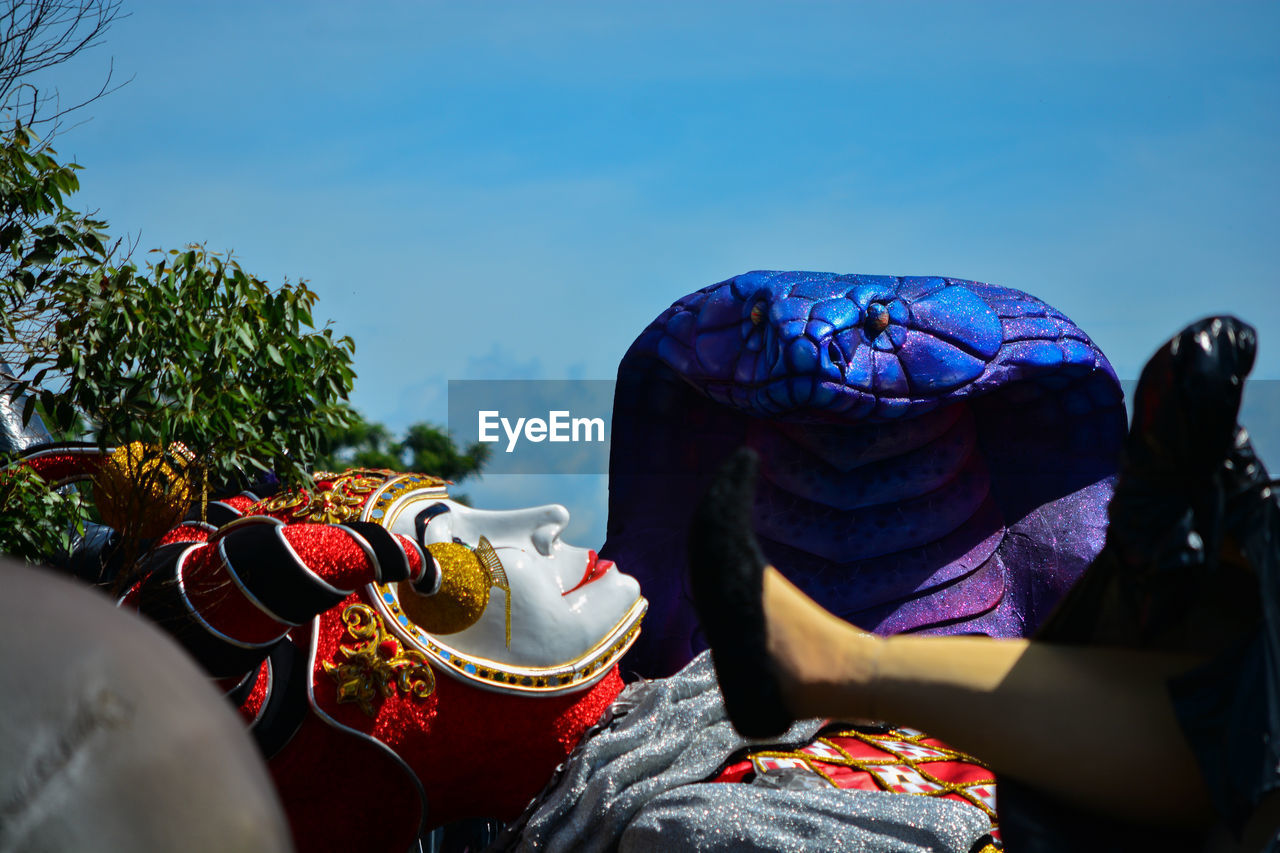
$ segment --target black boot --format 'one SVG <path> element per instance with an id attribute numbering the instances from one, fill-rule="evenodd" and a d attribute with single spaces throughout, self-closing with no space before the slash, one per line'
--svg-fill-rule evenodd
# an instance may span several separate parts
<path id="1" fill-rule="evenodd" d="M 1244 824 L 1262 794 L 1273 786 L 1278 761 L 1280 658 L 1280 509 L 1266 474 L 1237 418 L 1245 376 L 1252 366 L 1256 348 L 1253 328 L 1230 317 L 1206 319 L 1189 327 L 1161 347 L 1144 369 L 1135 395 L 1133 420 L 1109 514 L 1107 541 L 1103 551 L 1041 629 L 1036 639 L 1053 642 L 1190 652 L 1208 656 L 1209 663 L 1169 681 L 1169 693 L 1182 730 L 1198 760 L 1215 808 L 1235 829 Z M 1203 849 L 1203 839 L 1192 833 L 1159 830 L 1089 814 L 1011 780 L 1001 780 L 1000 824 L 1007 848 L 1032 853 L 1059 853 L 1079 849 L 1086 838 L 1101 851 Z"/>
<path id="2" fill-rule="evenodd" d="M 1249 578 L 1239 565 L 1222 566 L 1220 559 L 1231 513 L 1244 520 L 1248 494 L 1259 494 L 1250 483 L 1265 475 L 1236 422 L 1245 378 L 1257 352 L 1254 329 L 1233 317 L 1208 318 L 1188 327 L 1160 348 L 1145 367 L 1134 396 L 1133 418 L 1109 515 L 1107 542 L 1102 552 L 1041 629 L 1037 637 L 1056 642 L 1210 652 L 1221 640 L 1223 620 L 1241 625 L 1242 610 L 1258 606 Z"/>
<path id="3" fill-rule="evenodd" d="M 713 657 L 728 716 L 742 736 L 759 738 L 782 734 L 793 721 L 786 710 L 772 658 L 768 654 L 762 598 L 766 560 L 753 533 L 751 511 L 758 460 L 756 452 L 745 448 L 738 450 L 722 467 L 693 515 L 688 545 L 688 562 L 694 604 Z"/>

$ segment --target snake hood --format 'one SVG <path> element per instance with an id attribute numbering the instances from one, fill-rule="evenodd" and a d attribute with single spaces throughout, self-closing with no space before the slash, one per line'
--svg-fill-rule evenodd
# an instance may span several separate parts
<path id="1" fill-rule="evenodd" d="M 754 447 L 762 459 L 754 516 L 757 533 L 769 559 L 830 610 L 868 629 L 1024 636 L 1034 628 L 1102 546 L 1105 511 L 1124 427 L 1123 398 L 1112 367 L 1090 339 L 1063 314 L 1022 291 L 959 279 L 755 271 L 704 288 L 677 301 L 643 330 L 620 363 L 613 421 L 608 542 L 601 552 L 638 577 L 652 607 L 632 664 L 646 675 L 673 672 L 702 646 L 686 591 L 684 556 L 689 513 L 720 460 L 741 444 Z"/>

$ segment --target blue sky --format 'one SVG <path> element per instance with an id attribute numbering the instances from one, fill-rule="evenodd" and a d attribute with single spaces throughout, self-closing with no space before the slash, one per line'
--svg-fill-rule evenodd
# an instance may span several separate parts
<path id="1" fill-rule="evenodd" d="M 754 268 L 955 276 L 1026 289 L 1066 312 L 1100 344 L 1123 377 L 1134 377 L 1153 348 L 1183 325 L 1208 313 L 1237 312 L 1261 331 L 1257 376 L 1280 379 L 1280 216 L 1280 4 L 1249 2 L 915 3 L 801 2 L 167 3 L 128 1 L 103 45 L 49 78 L 70 100 L 99 82 L 110 60 L 128 85 L 85 110 L 55 145 L 85 167 L 80 205 L 99 208 L 116 232 L 136 235 L 141 249 L 203 241 L 213 250 L 234 249 L 247 269 L 269 280 L 304 277 L 321 296 L 318 313 L 357 341 L 357 406 L 393 427 L 444 418 L 448 378 L 611 378 L 630 340 L 671 301 L 700 287 Z M 594 546 L 603 537 L 603 478 L 490 477 L 467 488 L 478 503 L 496 506 L 558 499 L 575 513 L 574 538 Z"/>

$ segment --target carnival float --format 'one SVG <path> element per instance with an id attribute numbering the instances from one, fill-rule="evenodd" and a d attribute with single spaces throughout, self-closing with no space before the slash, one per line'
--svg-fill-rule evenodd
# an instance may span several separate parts
<path id="1" fill-rule="evenodd" d="M 1107 359 L 1067 317 L 1026 292 L 950 278 L 750 272 L 682 297 L 642 332 L 619 365 L 612 443 L 608 540 L 599 552 L 562 543 L 563 506 L 489 512 L 454 501 L 449 483 L 429 473 L 366 469 L 318 473 L 310 490 L 216 495 L 200 508 L 190 491 L 156 495 L 186 511 L 186 520 L 154 530 L 118 605 L 160 627 L 194 660 L 236 711 L 262 757 L 298 851 L 440 849 L 439 827 L 482 818 L 502 826 L 484 839 L 495 850 L 768 850 L 957 851 L 1089 849 L 1201 849 L 1210 823 L 1253 832 L 1280 761 L 1280 671 L 1277 501 L 1235 415 L 1254 349 L 1252 329 L 1229 317 L 1200 322 L 1162 345 L 1143 376 L 1127 438 L 1122 390 Z M 1031 713 L 1042 686 L 1009 697 L 993 685 L 963 687 L 997 710 L 960 708 L 945 691 L 864 706 L 814 698 L 803 673 L 826 672 L 859 695 L 893 694 L 891 666 L 856 681 L 844 643 L 820 639 L 803 662 L 787 658 L 782 602 L 814 609 L 801 619 L 884 649 L 908 634 L 952 674 L 996 648 L 1022 661 L 1046 648 L 1117 649 L 1182 662 L 1162 703 L 1173 706 L 1215 812 L 1192 829 L 1170 827 L 1157 804 L 1073 797 L 1071 762 L 1004 763 L 1004 754 L 1036 755 L 1028 741 L 1071 744 L 1078 735 L 1049 713 L 1035 726 L 1000 722 Z M 141 445 L 102 450 L 40 444 L 11 423 L 10 442 L 25 442 L 23 461 L 55 486 L 92 482 L 104 520 L 120 517 L 130 472 L 157 463 Z M 1165 771 L 1116 751 L 1115 775 L 1137 781 Z M 1093 691 L 1089 663 L 1045 688 Z M 109 529 L 84 546 L 91 552 L 110 541 Z M 974 749 L 994 737 L 1008 749 Z"/>

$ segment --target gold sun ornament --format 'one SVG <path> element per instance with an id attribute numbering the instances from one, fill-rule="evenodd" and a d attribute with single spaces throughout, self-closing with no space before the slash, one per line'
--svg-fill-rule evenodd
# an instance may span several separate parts
<path id="1" fill-rule="evenodd" d="M 119 531 L 122 537 L 129 539 L 146 539 L 159 536 L 179 523 L 194 499 L 194 490 L 190 481 L 191 455 L 182 444 L 174 444 L 167 452 L 161 448 L 140 442 L 133 442 L 114 449 L 92 478 L 93 500 L 105 524 Z"/>
<path id="2" fill-rule="evenodd" d="M 406 582 L 401 582 L 399 601 L 409 618 L 427 632 L 438 634 L 457 633 L 476 623 L 481 617 L 489 602 L 491 589 L 496 587 L 505 593 L 505 642 L 509 649 L 511 640 L 511 598 L 509 581 L 496 551 L 485 537 L 481 536 L 475 548 L 453 542 L 431 543 L 426 548 L 440 567 L 442 577 L 439 591 L 432 596 L 421 596 Z"/>

